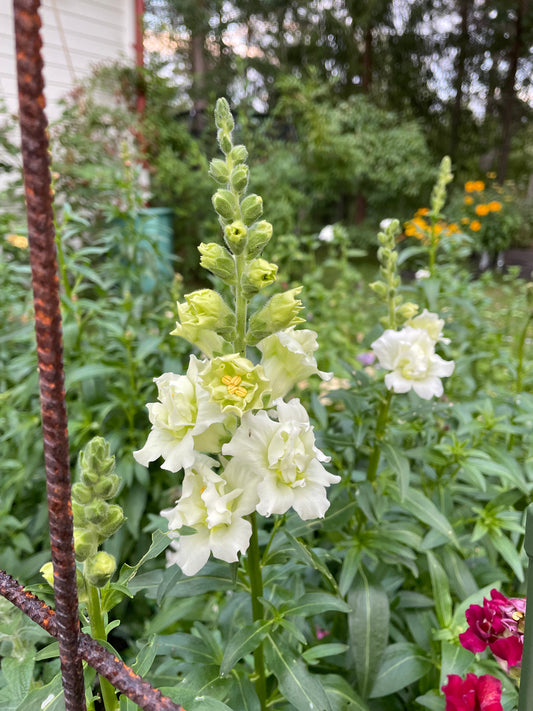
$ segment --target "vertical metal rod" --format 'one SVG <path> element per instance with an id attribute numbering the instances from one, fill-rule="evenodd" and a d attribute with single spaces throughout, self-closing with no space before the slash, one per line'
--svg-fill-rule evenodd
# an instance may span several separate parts
<path id="1" fill-rule="evenodd" d="M 531 711 L 533 708 L 533 503 L 527 509 L 525 537 L 524 547 L 528 557 L 527 592 L 527 596 L 523 653 L 521 668 L 518 711 Z"/>
<path id="2" fill-rule="evenodd" d="M 54 571 L 55 619 L 57 624 L 62 676 L 66 711 L 86 711 L 82 663 L 78 645 L 79 625 L 70 487 L 69 455 L 64 385 L 62 335 L 49 158 L 49 151 L 42 68 L 39 7 L 41 0 L 14 0 L 15 34 L 22 152 L 34 305 L 48 504 L 51 548 Z"/>

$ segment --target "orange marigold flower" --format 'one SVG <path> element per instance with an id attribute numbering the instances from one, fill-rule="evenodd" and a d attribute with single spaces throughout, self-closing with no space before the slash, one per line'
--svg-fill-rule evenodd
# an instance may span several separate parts
<path id="1" fill-rule="evenodd" d="M 464 197 L 464 204 L 469 205 L 473 204 L 474 201 L 472 196 L 468 195 Z"/>
<path id="2" fill-rule="evenodd" d="M 502 206 L 501 202 L 497 201 L 491 201 L 488 205 L 489 211 L 493 212 L 497 212 L 501 210 Z"/>
<path id="3" fill-rule="evenodd" d="M 459 226 L 455 223 L 451 223 L 448 225 L 448 229 L 449 233 L 456 233 L 460 231 L 460 230 Z"/>
<path id="4" fill-rule="evenodd" d="M 461 218 L 461 224 L 466 225 L 468 225 L 470 223 L 470 219 L 468 217 L 465 217 Z"/>
<path id="5" fill-rule="evenodd" d="M 479 216 L 486 216 L 490 211 L 489 205 L 485 204 L 478 204 L 475 209 L 476 214 Z"/>
<path id="6" fill-rule="evenodd" d="M 476 190 L 475 183 L 474 181 L 467 181 L 464 186 L 465 192 L 470 193 L 475 191 Z"/>
<path id="7" fill-rule="evenodd" d="M 429 208 L 425 207 L 424 208 L 420 208 L 416 211 L 415 216 L 424 216 L 428 214 L 429 212 Z"/>
<path id="8" fill-rule="evenodd" d="M 470 224 L 470 228 L 471 230 L 476 232 L 480 230 L 482 225 L 481 226 L 481 222 L 478 220 L 473 220 Z"/>
<path id="9" fill-rule="evenodd" d="M 28 240 L 26 236 L 15 234 L 8 234 L 5 239 L 12 245 L 20 249 L 28 249 Z"/>
<path id="10" fill-rule="evenodd" d="M 481 192 L 482 191 L 485 189 L 485 183 L 482 181 L 475 181 L 475 191 Z"/>

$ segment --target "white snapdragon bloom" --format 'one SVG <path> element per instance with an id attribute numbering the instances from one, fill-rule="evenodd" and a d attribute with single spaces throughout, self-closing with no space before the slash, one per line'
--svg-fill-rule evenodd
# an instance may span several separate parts
<path id="1" fill-rule="evenodd" d="M 257 502 L 257 495 L 254 487 L 249 485 L 249 476 L 234 467 L 228 466 L 221 476 L 213 471 L 213 467 L 219 465 L 217 461 L 205 455 L 199 454 L 193 467 L 186 469 L 183 483 L 182 496 L 174 507 L 161 512 L 168 520 L 169 531 L 174 539 L 171 544 L 173 550 L 167 553 L 167 564 L 178 564 L 185 575 L 191 576 L 197 573 L 207 562 L 211 553 L 217 558 L 229 563 L 237 561 L 239 552 L 243 553 L 247 550 L 252 530 L 251 525 L 244 517 L 253 511 Z M 197 532 L 190 535 L 180 535 L 179 530 L 183 525 L 192 528 Z"/>
<path id="2" fill-rule="evenodd" d="M 203 364 L 191 355 L 187 375 L 179 375 L 172 373 L 165 373 L 154 380 L 158 388 L 158 402 L 147 404 L 152 427 L 145 446 L 132 454 L 137 462 L 144 466 L 161 457 L 165 460 L 161 468 L 174 472 L 193 466 L 196 455 L 195 451 L 219 451 L 225 432 L 224 422 L 228 419 L 222 412 L 218 405 L 210 400 L 209 395 L 200 385 L 198 377 L 198 366 Z"/>
<path id="3" fill-rule="evenodd" d="M 418 396 L 424 399 L 442 395 L 443 387 L 440 378 L 450 376 L 454 369 L 454 362 L 444 360 L 435 353 L 435 341 L 426 330 L 419 328 L 405 327 L 400 331 L 386 330 L 371 346 L 383 368 L 393 371 L 385 376 L 385 383 L 387 387 L 397 393 L 404 393 L 413 389 Z"/>
<path id="4" fill-rule="evenodd" d="M 442 337 L 442 331 L 446 322 L 439 318 L 437 314 L 430 312 L 426 309 L 421 313 L 417 316 L 406 321 L 404 325 L 407 327 L 411 327 L 417 329 L 424 329 L 435 343 L 439 341 L 446 344 L 450 343 L 450 339 Z"/>
<path id="5" fill-rule="evenodd" d="M 334 241 L 335 236 L 334 231 L 334 227 L 331 225 L 327 225 L 319 232 L 318 239 L 323 242 L 329 243 Z"/>
<path id="6" fill-rule="evenodd" d="M 233 455 L 232 464 L 243 471 L 253 472 L 258 479 L 256 490 L 259 500 L 256 509 L 260 515 L 283 514 L 292 506 L 303 520 L 323 517 L 329 505 L 326 494 L 326 487 L 340 481 L 340 477 L 330 474 L 320 462 L 330 461 L 315 445 L 315 437 L 306 411 L 297 398 L 286 403 L 278 399 L 276 409 L 277 421 L 271 419 L 265 410 L 254 414 L 247 412 L 242 418 L 242 423 L 229 443 L 225 444 L 222 449 L 223 455 Z"/>
<path id="7" fill-rule="evenodd" d="M 294 326 L 285 330 L 276 332 L 260 341 L 257 345 L 262 354 L 261 363 L 265 373 L 271 384 L 272 392 L 271 397 L 272 401 L 285 396 L 296 383 L 312 375 L 317 374 L 324 380 L 329 380 L 333 377 L 333 373 L 319 370 L 313 353 L 318 349 L 317 334 L 309 329 L 295 330 Z"/>

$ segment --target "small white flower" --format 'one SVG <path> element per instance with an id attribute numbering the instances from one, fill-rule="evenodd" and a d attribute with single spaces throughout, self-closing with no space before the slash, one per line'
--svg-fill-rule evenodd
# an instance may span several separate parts
<path id="1" fill-rule="evenodd" d="M 381 367 L 393 371 L 385 376 L 385 383 L 387 387 L 397 393 L 404 393 L 413 389 L 418 396 L 424 399 L 430 399 L 434 396 L 440 397 L 444 391 L 440 378 L 450 376 L 454 369 L 454 362 L 444 360 L 435 353 L 435 341 L 423 328 L 413 328 L 408 326 L 399 331 L 387 330 L 371 346 L 379 360 Z"/>
<path id="2" fill-rule="evenodd" d="M 405 322 L 404 326 L 419 329 L 424 329 L 435 343 L 439 341 L 446 344 L 450 343 L 450 339 L 442 337 L 442 331 L 446 322 L 439 318 L 437 314 L 429 312 L 426 308 L 422 313 L 417 316 L 412 318 Z"/>
<path id="3" fill-rule="evenodd" d="M 250 523 L 243 518 L 254 510 L 257 500 L 257 495 L 254 486 L 250 486 L 250 478 L 249 474 L 229 465 L 222 475 L 215 473 L 211 467 L 218 466 L 218 462 L 204 455 L 199 454 L 193 467 L 186 469 L 183 483 L 182 496 L 174 507 L 161 512 L 168 520 L 169 531 L 174 539 L 171 545 L 173 549 L 167 555 L 167 565 L 177 564 L 186 576 L 195 575 L 205 564 L 211 555 L 228 563 L 237 561 L 239 552 L 243 553 L 247 550 L 252 529 Z M 185 526 L 195 529 L 195 533 L 188 535 L 179 535 L 179 529 Z"/>
<path id="4" fill-rule="evenodd" d="M 201 450 L 208 447 L 214 447 L 209 451 L 217 451 L 217 444 L 223 436 L 225 416 L 218 405 L 210 400 L 209 395 L 199 384 L 198 375 L 198 365 L 202 363 L 191 355 L 187 375 L 179 375 L 172 373 L 165 373 L 154 380 L 158 388 L 158 402 L 147 404 L 152 428 L 144 447 L 133 453 L 135 460 L 142 465 L 146 466 L 160 457 L 164 459 L 162 468 L 174 472 L 193 466 L 196 456 L 195 449 Z"/>
<path id="5" fill-rule="evenodd" d="M 415 275 L 415 279 L 418 281 L 425 279 L 430 277 L 431 275 L 430 271 L 426 269 L 420 269 L 416 271 Z"/>
<path id="6" fill-rule="evenodd" d="M 335 237 L 334 232 L 334 227 L 331 225 L 327 225 L 319 232 L 318 239 L 323 242 L 329 243 L 333 241 Z"/>
<path id="7" fill-rule="evenodd" d="M 271 399 L 275 400 L 286 395 L 296 383 L 312 375 L 317 374 L 324 380 L 329 380 L 333 377 L 333 373 L 318 370 L 316 360 L 312 353 L 318 348 L 316 333 L 309 329 L 295 330 L 294 326 L 290 328 L 273 334 L 263 339 L 256 345 L 262 354 L 261 362 L 266 376 L 270 381 L 272 390 Z"/>
<path id="8" fill-rule="evenodd" d="M 298 399 L 292 399 L 288 404 L 278 399 L 276 411 L 277 423 L 264 410 L 252 415 L 249 411 L 243 416 L 241 425 L 235 433 L 231 441 L 223 446 L 223 455 L 233 455 L 232 464 L 244 472 L 253 472 L 258 479 L 257 492 L 259 499 L 256 509 L 260 515 L 283 514 L 292 506 L 303 520 L 323 517 L 329 505 L 326 494 L 326 487 L 340 481 L 340 477 L 330 474 L 320 462 L 330 461 L 315 445 L 314 433 L 307 412 Z"/>
<path id="9" fill-rule="evenodd" d="M 382 231 L 385 231 L 391 224 L 394 220 L 393 218 L 385 218 L 380 222 L 379 226 Z"/>

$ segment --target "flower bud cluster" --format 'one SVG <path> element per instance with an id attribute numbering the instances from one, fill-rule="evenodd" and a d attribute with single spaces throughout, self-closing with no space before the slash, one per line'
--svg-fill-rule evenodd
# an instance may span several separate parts
<path id="1" fill-rule="evenodd" d="M 116 568 L 116 562 L 114 556 L 98 549 L 100 545 L 119 529 L 125 520 L 122 508 L 116 504 L 108 503 L 117 493 L 120 486 L 120 479 L 115 472 L 115 457 L 110 455 L 110 445 L 101 437 L 94 437 L 80 453 L 78 462 L 81 473 L 81 481 L 73 484 L 71 493 L 74 530 L 74 544 L 76 561 L 83 564 L 83 572 L 77 569 L 77 582 L 80 602 L 87 599 L 87 584 L 102 588 L 110 579 Z M 41 568 L 41 572 L 46 581 L 53 587 L 53 574 L 52 563 L 47 563 Z"/>
<path id="2" fill-rule="evenodd" d="M 152 428 L 144 447 L 134 453 L 135 460 L 145 466 L 162 457 L 162 468 L 176 473 L 183 469 L 182 493 L 175 506 L 161 513 L 167 518 L 173 549 L 167 556 L 169 562 L 179 565 L 188 576 L 201 569 L 211 555 L 227 562 L 235 562 L 248 548 L 252 527 L 247 517 L 255 511 L 262 515 L 283 514 L 292 507 L 303 520 L 322 517 L 329 506 L 325 489 L 339 480 L 322 466 L 328 459 L 317 449 L 309 416 L 298 399 L 282 400 L 296 384 L 314 374 L 326 380 L 333 375 L 319 370 L 313 353 L 318 347 L 314 331 L 294 328 L 305 321 L 301 316 L 300 287 L 274 295 L 254 313 L 249 313 L 250 300 L 276 280 L 277 267 L 260 256 L 272 236 L 272 224 L 262 219 L 263 205 L 260 195 L 246 195 L 249 176 L 246 147 L 232 144 L 233 119 L 226 100 L 218 100 L 215 112 L 218 142 L 226 160 L 213 159 L 209 172 L 219 186 L 212 201 L 222 228 L 225 246 L 213 243 L 200 245 L 201 264 L 232 289 L 234 309 L 214 290 L 204 289 L 189 293 L 178 307 L 179 320 L 173 333 L 185 338 L 202 350 L 202 360 L 191 355 L 186 375 L 166 373 L 155 379 L 159 401 L 147 404 Z M 249 360 L 247 350 L 256 345 L 259 353 Z"/>

